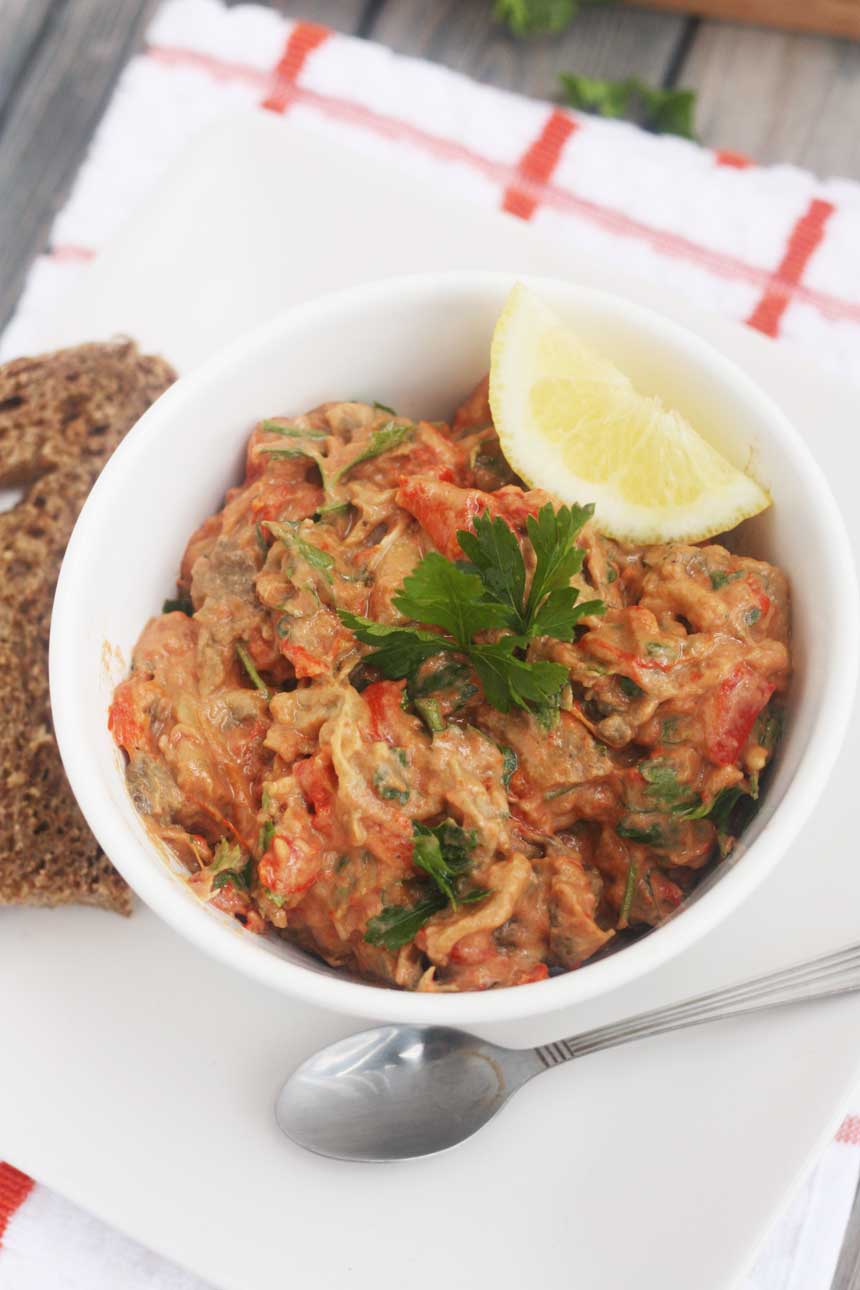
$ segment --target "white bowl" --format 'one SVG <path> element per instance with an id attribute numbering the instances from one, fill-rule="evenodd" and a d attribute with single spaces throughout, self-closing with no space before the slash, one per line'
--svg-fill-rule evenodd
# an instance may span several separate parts
<path id="1" fill-rule="evenodd" d="M 741 903 L 781 858 L 815 804 L 842 743 L 851 704 L 858 653 L 857 592 L 848 540 L 832 494 L 808 449 L 777 407 L 734 365 L 688 331 L 655 313 L 608 294 L 551 280 L 529 279 L 532 287 L 591 343 L 621 365 L 641 388 L 676 406 L 737 465 L 751 470 L 775 499 L 770 511 L 744 527 L 742 550 L 782 565 L 792 584 L 794 677 L 786 733 L 762 808 L 730 860 L 719 866 L 671 921 L 612 956 L 540 983 L 480 993 L 423 996 L 358 982 L 321 964 L 283 941 L 247 933 L 225 915 L 199 902 L 145 829 L 125 790 L 123 761 L 106 728 L 111 689 L 126 671 L 132 648 L 144 624 L 171 592 L 185 542 L 199 522 L 218 507 L 227 486 L 239 479 L 245 441 L 254 422 L 267 415 L 299 412 L 327 399 L 378 399 L 416 417 L 446 418 L 487 367 L 491 329 L 514 279 L 499 273 L 455 274 L 392 279 L 325 297 L 289 311 L 233 345 L 171 388 L 141 419 L 105 468 L 79 518 L 63 565 L 53 612 L 50 666 L 53 713 L 57 738 L 73 790 L 97 839 L 136 892 L 175 929 L 212 955 L 267 985 L 341 1012 L 388 1020 L 465 1024 L 510 1020 L 570 1006 L 645 973 L 697 940 Z"/>

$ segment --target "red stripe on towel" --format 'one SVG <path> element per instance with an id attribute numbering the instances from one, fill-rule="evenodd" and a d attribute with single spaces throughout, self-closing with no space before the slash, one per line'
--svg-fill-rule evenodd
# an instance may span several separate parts
<path id="1" fill-rule="evenodd" d="M 555 170 L 566 142 L 578 127 L 574 120 L 559 110 L 555 110 L 548 117 L 538 137 L 523 155 L 517 167 L 518 172 L 532 184 L 546 184 Z M 503 199 L 502 208 L 507 212 L 525 220 L 531 219 L 539 203 L 533 189 L 529 192 L 514 184 L 507 188 Z"/>
<path id="2" fill-rule="evenodd" d="M 851 1145 L 860 1147 L 860 1115 L 848 1115 L 843 1121 L 836 1135 L 835 1141 Z"/>
<path id="3" fill-rule="evenodd" d="M 9 1164 L 0 1161 L 0 1247 L 3 1242 L 3 1237 L 10 1220 L 28 1197 L 34 1186 L 33 1180 Z"/>
<path id="4" fill-rule="evenodd" d="M 271 88 L 260 106 L 277 113 L 284 113 L 294 94 L 294 88 L 308 58 L 331 34 L 330 29 L 320 25 L 307 22 L 298 22 L 289 34 L 281 57 L 273 72 Z"/>
<path id="5" fill-rule="evenodd" d="M 751 159 L 744 154 L 729 150 L 719 150 L 714 153 L 717 165 L 722 166 L 740 169 L 746 169 L 751 167 L 755 164 Z"/>
<path id="6" fill-rule="evenodd" d="M 813 254 L 823 239 L 827 222 L 835 209 L 832 203 L 817 198 L 812 200 L 804 215 L 797 221 L 789 238 L 785 253 L 769 284 L 753 312 L 747 320 L 749 325 L 772 337 L 778 334 L 780 324 L 794 289 L 799 283 Z"/>

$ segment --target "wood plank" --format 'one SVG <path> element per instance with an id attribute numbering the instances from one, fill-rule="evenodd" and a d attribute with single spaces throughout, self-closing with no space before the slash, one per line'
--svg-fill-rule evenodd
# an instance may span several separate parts
<path id="1" fill-rule="evenodd" d="M 264 4 L 293 19 L 301 19 L 326 25 L 346 34 L 353 34 L 359 31 L 362 20 L 372 0 L 261 0 Z M 247 3 L 247 0 L 228 0 L 228 5 L 232 6 L 241 3 Z"/>
<path id="2" fill-rule="evenodd" d="M 491 5 L 484 0 L 385 0 L 365 34 L 401 52 L 439 62 L 495 85 L 544 98 L 554 97 L 558 90 L 558 74 L 565 71 L 614 78 L 635 74 L 658 85 L 667 73 L 686 30 L 687 20 L 679 16 L 644 11 L 595 8 L 584 10 L 566 32 L 550 39 L 516 40 L 491 18 Z"/>
<path id="3" fill-rule="evenodd" d="M 808 31 L 860 38 L 860 0 L 648 0 L 655 7 L 707 16 L 799 31 Z"/>
<path id="4" fill-rule="evenodd" d="M 678 75 L 678 82 L 698 90 L 697 127 L 700 137 L 711 146 L 737 150 L 762 163 L 789 162 L 804 166 L 824 177 L 839 175 L 860 180 L 860 45 L 833 38 L 759 30 L 708 21 L 701 23 Z"/>
<path id="5" fill-rule="evenodd" d="M 114 0 L 106 5 L 103 0 L 66 0 L 52 14 L 28 68 L 26 77 L 9 104 L 0 133 L 0 257 L 0 327 L 11 313 L 31 259 L 45 244 L 54 214 L 63 202 L 122 66 L 135 47 L 159 0 Z"/>
<path id="6" fill-rule="evenodd" d="M 0 115 L 4 111 L 21 77 L 26 74 L 26 69 L 45 26 L 55 7 L 51 0 L 0 0 L 0 30 L 4 34 L 0 43 Z"/>

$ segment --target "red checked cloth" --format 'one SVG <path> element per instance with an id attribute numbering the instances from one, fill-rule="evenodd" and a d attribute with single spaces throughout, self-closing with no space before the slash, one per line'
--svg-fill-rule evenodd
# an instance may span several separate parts
<path id="1" fill-rule="evenodd" d="M 847 372 L 860 370 L 860 185 L 836 179 L 824 183 L 792 167 L 761 168 L 734 154 L 713 152 L 675 138 L 651 136 L 627 125 L 596 120 L 477 84 L 437 66 L 395 56 L 383 48 L 305 23 L 291 24 L 272 11 L 248 5 L 225 10 L 218 0 L 171 0 L 151 25 L 146 49 L 126 70 L 67 206 L 55 221 L 50 249 L 34 266 L 17 315 L 3 337 L 0 352 L 7 357 L 39 347 L 40 318 L 129 214 L 192 135 L 226 110 L 252 108 L 290 114 L 310 128 L 331 132 L 357 150 L 392 160 L 403 173 L 576 240 L 578 246 L 684 291 L 690 298 L 773 336 L 786 337 Z M 120 1236 L 7 1165 L 0 1165 L 0 1290 L 202 1290 L 201 1283 Z M 766 1245 L 742 1290 L 828 1290 L 860 1169 L 860 1115 L 850 1115 Z"/>

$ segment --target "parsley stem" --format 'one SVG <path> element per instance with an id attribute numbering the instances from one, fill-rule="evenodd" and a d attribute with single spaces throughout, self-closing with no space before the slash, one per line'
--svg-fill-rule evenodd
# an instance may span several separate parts
<path id="1" fill-rule="evenodd" d="M 442 716 L 438 701 L 432 698 L 419 698 L 414 701 L 414 708 L 431 734 L 443 731 L 446 724 Z"/>
<path id="2" fill-rule="evenodd" d="M 622 902 L 619 913 L 618 926 L 628 926 L 628 919 L 635 889 L 636 877 L 636 868 L 635 861 L 630 859 Z"/>
<path id="3" fill-rule="evenodd" d="M 236 647 L 237 655 L 254 686 L 268 703 L 271 696 L 268 688 L 257 670 L 247 649 L 241 642 L 237 642 Z"/>

